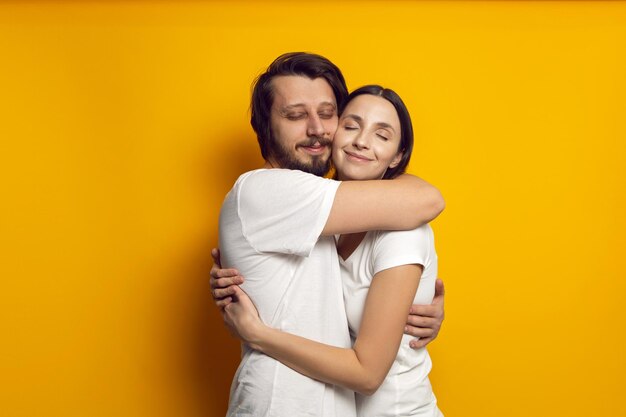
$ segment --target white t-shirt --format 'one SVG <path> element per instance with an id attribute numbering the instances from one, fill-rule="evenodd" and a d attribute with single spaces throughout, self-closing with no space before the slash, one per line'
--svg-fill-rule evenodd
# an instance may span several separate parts
<path id="1" fill-rule="evenodd" d="M 260 169 L 241 175 L 223 203 L 219 223 L 219 242 L 223 267 L 236 267 L 246 279 L 242 287 L 252 298 L 263 321 L 271 327 L 327 344 L 346 348 L 351 346 L 343 298 L 337 251 L 333 237 L 319 237 L 329 215 L 339 182 L 294 170 L 276 169 Z M 232 382 L 228 416 L 275 416 L 348 417 L 355 416 L 354 392 L 346 389 L 314 380 L 294 371 L 270 357 L 243 346 L 241 363 Z"/>
<path id="2" fill-rule="evenodd" d="M 352 338 L 356 340 L 360 327 L 368 290 L 376 273 L 397 266 L 411 264 L 419 264 L 424 267 L 414 304 L 431 304 L 434 295 L 437 272 L 437 256 L 435 251 L 433 231 L 429 225 L 425 225 L 411 231 L 372 231 L 367 233 L 361 243 L 345 261 L 340 259 L 345 303 Z M 356 395 L 357 413 L 359 417 L 412 416 L 432 417 L 441 416 L 428 377 L 432 364 L 426 348 L 416 350 L 410 349 L 409 342 L 413 337 L 404 335 L 396 358 L 386 378 L 378 390 L 371 396 Z"/>

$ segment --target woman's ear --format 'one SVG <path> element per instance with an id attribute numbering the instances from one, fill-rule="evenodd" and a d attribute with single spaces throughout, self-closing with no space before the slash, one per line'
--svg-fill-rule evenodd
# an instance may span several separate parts
<path id="1" fill-rule="evenodd" d="M 392 161 L 389 167 L 390 168 L 394 168 L 398 166 L 401 161 L 404 154 L 404 151 L 399 151 L 401 152 L 398 152 Z"/>

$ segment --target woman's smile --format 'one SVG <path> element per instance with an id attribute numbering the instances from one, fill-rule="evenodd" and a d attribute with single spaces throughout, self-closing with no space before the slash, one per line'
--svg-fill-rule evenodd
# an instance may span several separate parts
<path id="1" fill-rule="evenodd" d="M 388 169 L 397 166 L 402 156 L 400 148 L 401 136 L 400 120 L 397 111 L 389 101 L 382 97 L 369 94 L 363 94 L 352 99 L 343 111 L 333 143 L 333 161 L 340 180 L 362 180 L 381 179 Z"/>

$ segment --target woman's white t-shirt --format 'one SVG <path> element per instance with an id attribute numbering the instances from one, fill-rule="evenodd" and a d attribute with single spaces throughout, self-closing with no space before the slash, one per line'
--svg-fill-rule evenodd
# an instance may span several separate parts
<path id="1" fill-rule="evenodd" d="M 414 300 L 414 304 L 431 304 L 434 295 L 437 272 L 437 255 L 435 251 L 433 231 L 429 225 L 425 225 L 411 231 L 372 231 L 367 233 L 361 243 L 345 261 L 340 258 L 344 298 L 351 335 L 354 343 L 358 334 L 368 291 L 376 273 L 393 267 L 410 264 L 419 264 L 423 266 L 423 271 L 417 292 Z M 433 417 L 442 415 L 438 408 L 428 377 L 432 364 L 426 348 L 412 350 L 409 345 L 412 336 L 404 335 L 396 358 L 386 378 L 378 390 L 371 396 L 356 395 L 357 411 L 358 417 L 413 416 Z"/>

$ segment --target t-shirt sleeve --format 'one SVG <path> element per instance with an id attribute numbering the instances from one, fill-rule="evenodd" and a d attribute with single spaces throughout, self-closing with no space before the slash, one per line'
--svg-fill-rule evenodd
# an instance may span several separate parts
<path id="1" fill-rule="evenodd" d="M 340 182 L 319 177 L 296 170 L 270 169 L 252 172 L 238 185 L 238 213 L 242 223 L 242 231 L 245 238 L 257 252 L 272 252 L 308 256 L 316 243 L 327 221 Z"/>
<path id="2" fill-rule="evenodd" d="M 401 265 L 418 264 L 426 267 L 427 263 L 432 255 L 431 252 L 433 236 L 431 227 L 427 224 L 416 229 L 405 231 L 384 231 L 378 232 L 377 240 L 374 246 L 372 262 L 373 273 L 375 274 L 381 271 Z"/>

